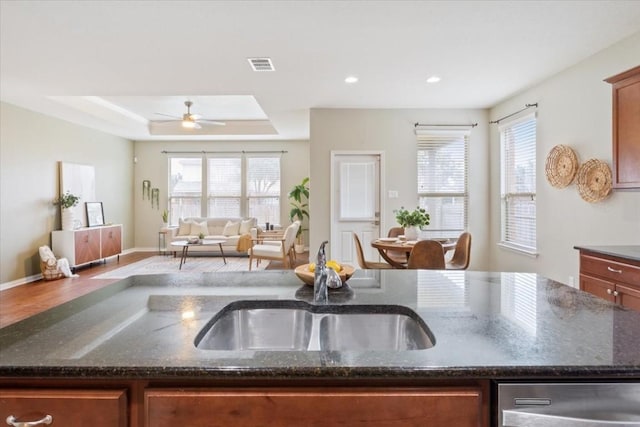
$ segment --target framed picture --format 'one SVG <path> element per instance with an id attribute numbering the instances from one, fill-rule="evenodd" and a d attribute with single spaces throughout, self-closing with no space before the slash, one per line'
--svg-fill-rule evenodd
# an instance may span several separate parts
<path id="1" fill-rule="evenodd" d="M 100 226 L 105 224 L 103 210 L 103 206 L 102 202 L 86 202 L 87 223 L 89 227 L 96 226 Z"/>

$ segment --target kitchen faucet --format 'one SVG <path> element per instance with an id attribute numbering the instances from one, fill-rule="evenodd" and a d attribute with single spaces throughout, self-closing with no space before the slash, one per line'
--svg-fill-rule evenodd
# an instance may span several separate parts
<path id="1" fill-rule="evenodd" d="M 329 241 L 324 241 L 320 246 L 318 251 L 314 275 L 314 303 L 323 304 L 327 304 L 328 300 L 327 281 L 327 274 L 326 259 L 325 246 Z"/>
<path id="2" fill-rule="evenodd" d="M 314 275 L 314 303 L 319 304 L 328 304 L 328 288 L 339 288 L 342 284 L 342 282 L 337 272 L 336 272 L 331 268 L 326 268 L 326 259 L 325 246 L 329 241 L 324 241 L 320 246 L 318 251 Z"/>

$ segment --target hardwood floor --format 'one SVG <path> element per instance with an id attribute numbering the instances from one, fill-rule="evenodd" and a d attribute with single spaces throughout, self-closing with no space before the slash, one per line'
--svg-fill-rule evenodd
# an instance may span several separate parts
<path id="1" fill-rule="evenodd" d="M 155 252 L 136 252 L 120 256 L 119 262 L 114 258 L 109 259 L 104 263 L 100 263 L 78 270 L 79 278 L 67 278 L 51 281 L 36 281 L 5 290 L 0 292 L 0 328 L 4 327 L 94 291 L 119 280 L 120 279 L 92 279 L 92 277 L 110 271 L 155 255 Z M 297 255 L 295 266 L 307 263 L 309 258 L 307 253 Z M 281 262 L 271 261 L 266 270 L 276 270 L 285 268 Z"/>

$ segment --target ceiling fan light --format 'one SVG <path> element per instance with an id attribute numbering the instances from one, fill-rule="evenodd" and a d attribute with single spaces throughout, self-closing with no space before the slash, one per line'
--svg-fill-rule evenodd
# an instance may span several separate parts
<path id="1" fill-rule="evenodd" d="M 183 120 L 182 123 L 182 127 L 186 128 L 193 129 L 197 128 L 197 124 L 195 121 L 191 120 Z"/>

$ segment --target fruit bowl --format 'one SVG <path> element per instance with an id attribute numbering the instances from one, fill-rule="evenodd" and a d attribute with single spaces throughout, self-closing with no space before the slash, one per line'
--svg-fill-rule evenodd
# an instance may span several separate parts
<path id="1" fill-rule="evenodd" d="M 298 277 L 306 284 L 313 287 L 314 281 L 314 272 L 309 271 L 309 264 L 304 264 L 295 268 L 295 272 Z M 352 276 L 355 270 L 352 266 L 345 264 L 341 264 L 342 269 L 338 273 L 341 279 L 343 284 Z"/>

